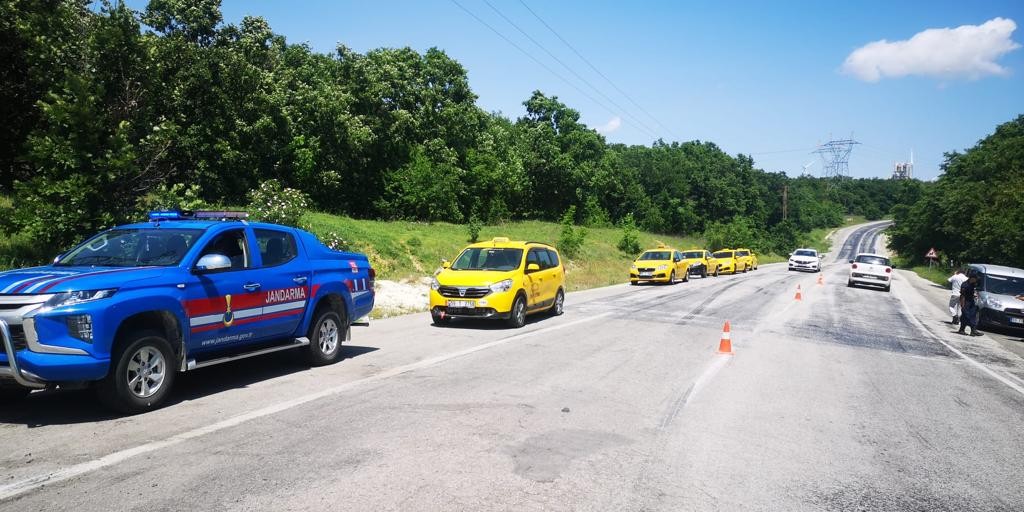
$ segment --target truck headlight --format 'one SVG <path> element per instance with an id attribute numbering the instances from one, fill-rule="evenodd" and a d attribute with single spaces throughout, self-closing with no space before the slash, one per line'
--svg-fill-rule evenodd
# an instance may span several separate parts
<path id="1" fill-rule="evenodd" d="M 437 277 L 432 277 L 431 280 L 431 289 L 435 291 L 439 289 L 440 285 L 439 281 L 435 278 Z"/>
<path id="2" fill-rule="evenodd" d="M 505 292 L 509 291 L 512 287 L 513 283 L 513 279 L 508 279 L 492 284 L 489 287 L 491 291 L 496 293 Z"/>
<path id="3" fill-rule="evenodd" d="M 105 289 L 101 290 L 76 291 L 68 292 L 64 292 L 56 294 L 44 303 L 44 307 L 54 308 L 64 306 L 70 306 L 102 299 L 108 298 L 114 295 L 117 289 Z"/>
<path id="4" fill-rule="evenodd" d="M 668 265 L 662 264 L 657 267 L 657 270 L 660 271 L 666 270 L 668 269 Z"/>

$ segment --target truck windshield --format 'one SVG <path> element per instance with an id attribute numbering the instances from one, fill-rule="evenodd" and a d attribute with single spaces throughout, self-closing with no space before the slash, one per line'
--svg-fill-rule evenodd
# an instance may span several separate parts
<path id="1" fill-rule="evenodd" d="M 450 268 L 454 270 L 488 270 L 507 271 L 517 269 L 521 265 L 523 249 L 501 248 L 466 248 L 459 256 Z"/>
<path id="2" fill-rule="evenodd" d="M 993 294 L 1015 296 L 1020 295 L 1024 295 L 1024 278 L 1006 276 L 1002 276 L 989 274 L 984 277 L 983 290 Z"/>
<path id="3" fill-rule="evenodd" d="M 121 267 L 150 266 L 170 266 L 178 264 L 201 234 L 203 230 L 193 229 L 114 229 L 97 235 L 72 250 L 55 265 L 60 266 L 98 266 Z"/>

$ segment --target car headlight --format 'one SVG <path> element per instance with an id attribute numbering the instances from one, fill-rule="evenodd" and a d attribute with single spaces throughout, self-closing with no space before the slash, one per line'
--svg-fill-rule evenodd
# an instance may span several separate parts
<path id="1" fill-rule="evenodd" d="M 1002 310 L 1004 306 L 1002 302 L 998 299 L 990 296 L 987 296 L 982 302 L 985 307 L 992 309 L 998 310 Z"/>
<path id="2" fill-rule="evenodd" d="M 48 307 L 52 308 L 64 306 L 70 306 L 102 299 L 108 298 L 114 295 L 117 289 L 105 289 L 101 290 L 93 290 L 65 292 L 56 294 L 44 303 L 44 307 Z"/>
<path id="3" fill-rule="evenodd" d="M 431 289 L 435 291 L 439 289 L 440 285 L 439 281 L 435 278 L 437 277 L 432 277 L 431 280 Z"/>
<path id="4" fill-rule="evenodd" d="M 661 271 L 666 270 L 668 269 L 668 265 L 664 264 L 657 266 L 657 270 Z"/>
<path id="5" fill-rule="evenodd" d="M 505 292 L 509 291 L 512 287 L 513 283 L 513 279 L 508 279 L 492 284 L 489 287 L 491 291 L 496 293 Z"/>
<path id="6" fill-rule="evenodd" d="M 632 269 L 630 270 L 637 270 L 638 268 L 636 264 L 632 264 L 630 268 Z"/>

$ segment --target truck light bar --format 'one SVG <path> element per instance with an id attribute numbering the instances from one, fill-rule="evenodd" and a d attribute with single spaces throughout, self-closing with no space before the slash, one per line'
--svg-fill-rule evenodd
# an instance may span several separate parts
<path id="1" fill-rule="evenodd" d="M 249 215 L 247 212 L 233 211 L 185 211 L 170 210 L 166 211 L 151 211 L 148 216 L 150 221 L 155 222 L 178 220 L 240 220 L 247 219 Z"/>

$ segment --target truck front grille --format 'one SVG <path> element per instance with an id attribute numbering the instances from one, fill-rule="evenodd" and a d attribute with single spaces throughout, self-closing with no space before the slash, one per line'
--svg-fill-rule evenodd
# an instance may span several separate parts
<path id="1" fill-rule="evenodd" d="M 9 327 L 12 338 L 12 344 L 15 351 L 21 350 L 27 348 L 27 344 L 24 330 L 22 325 L 10 325 Z"/>

